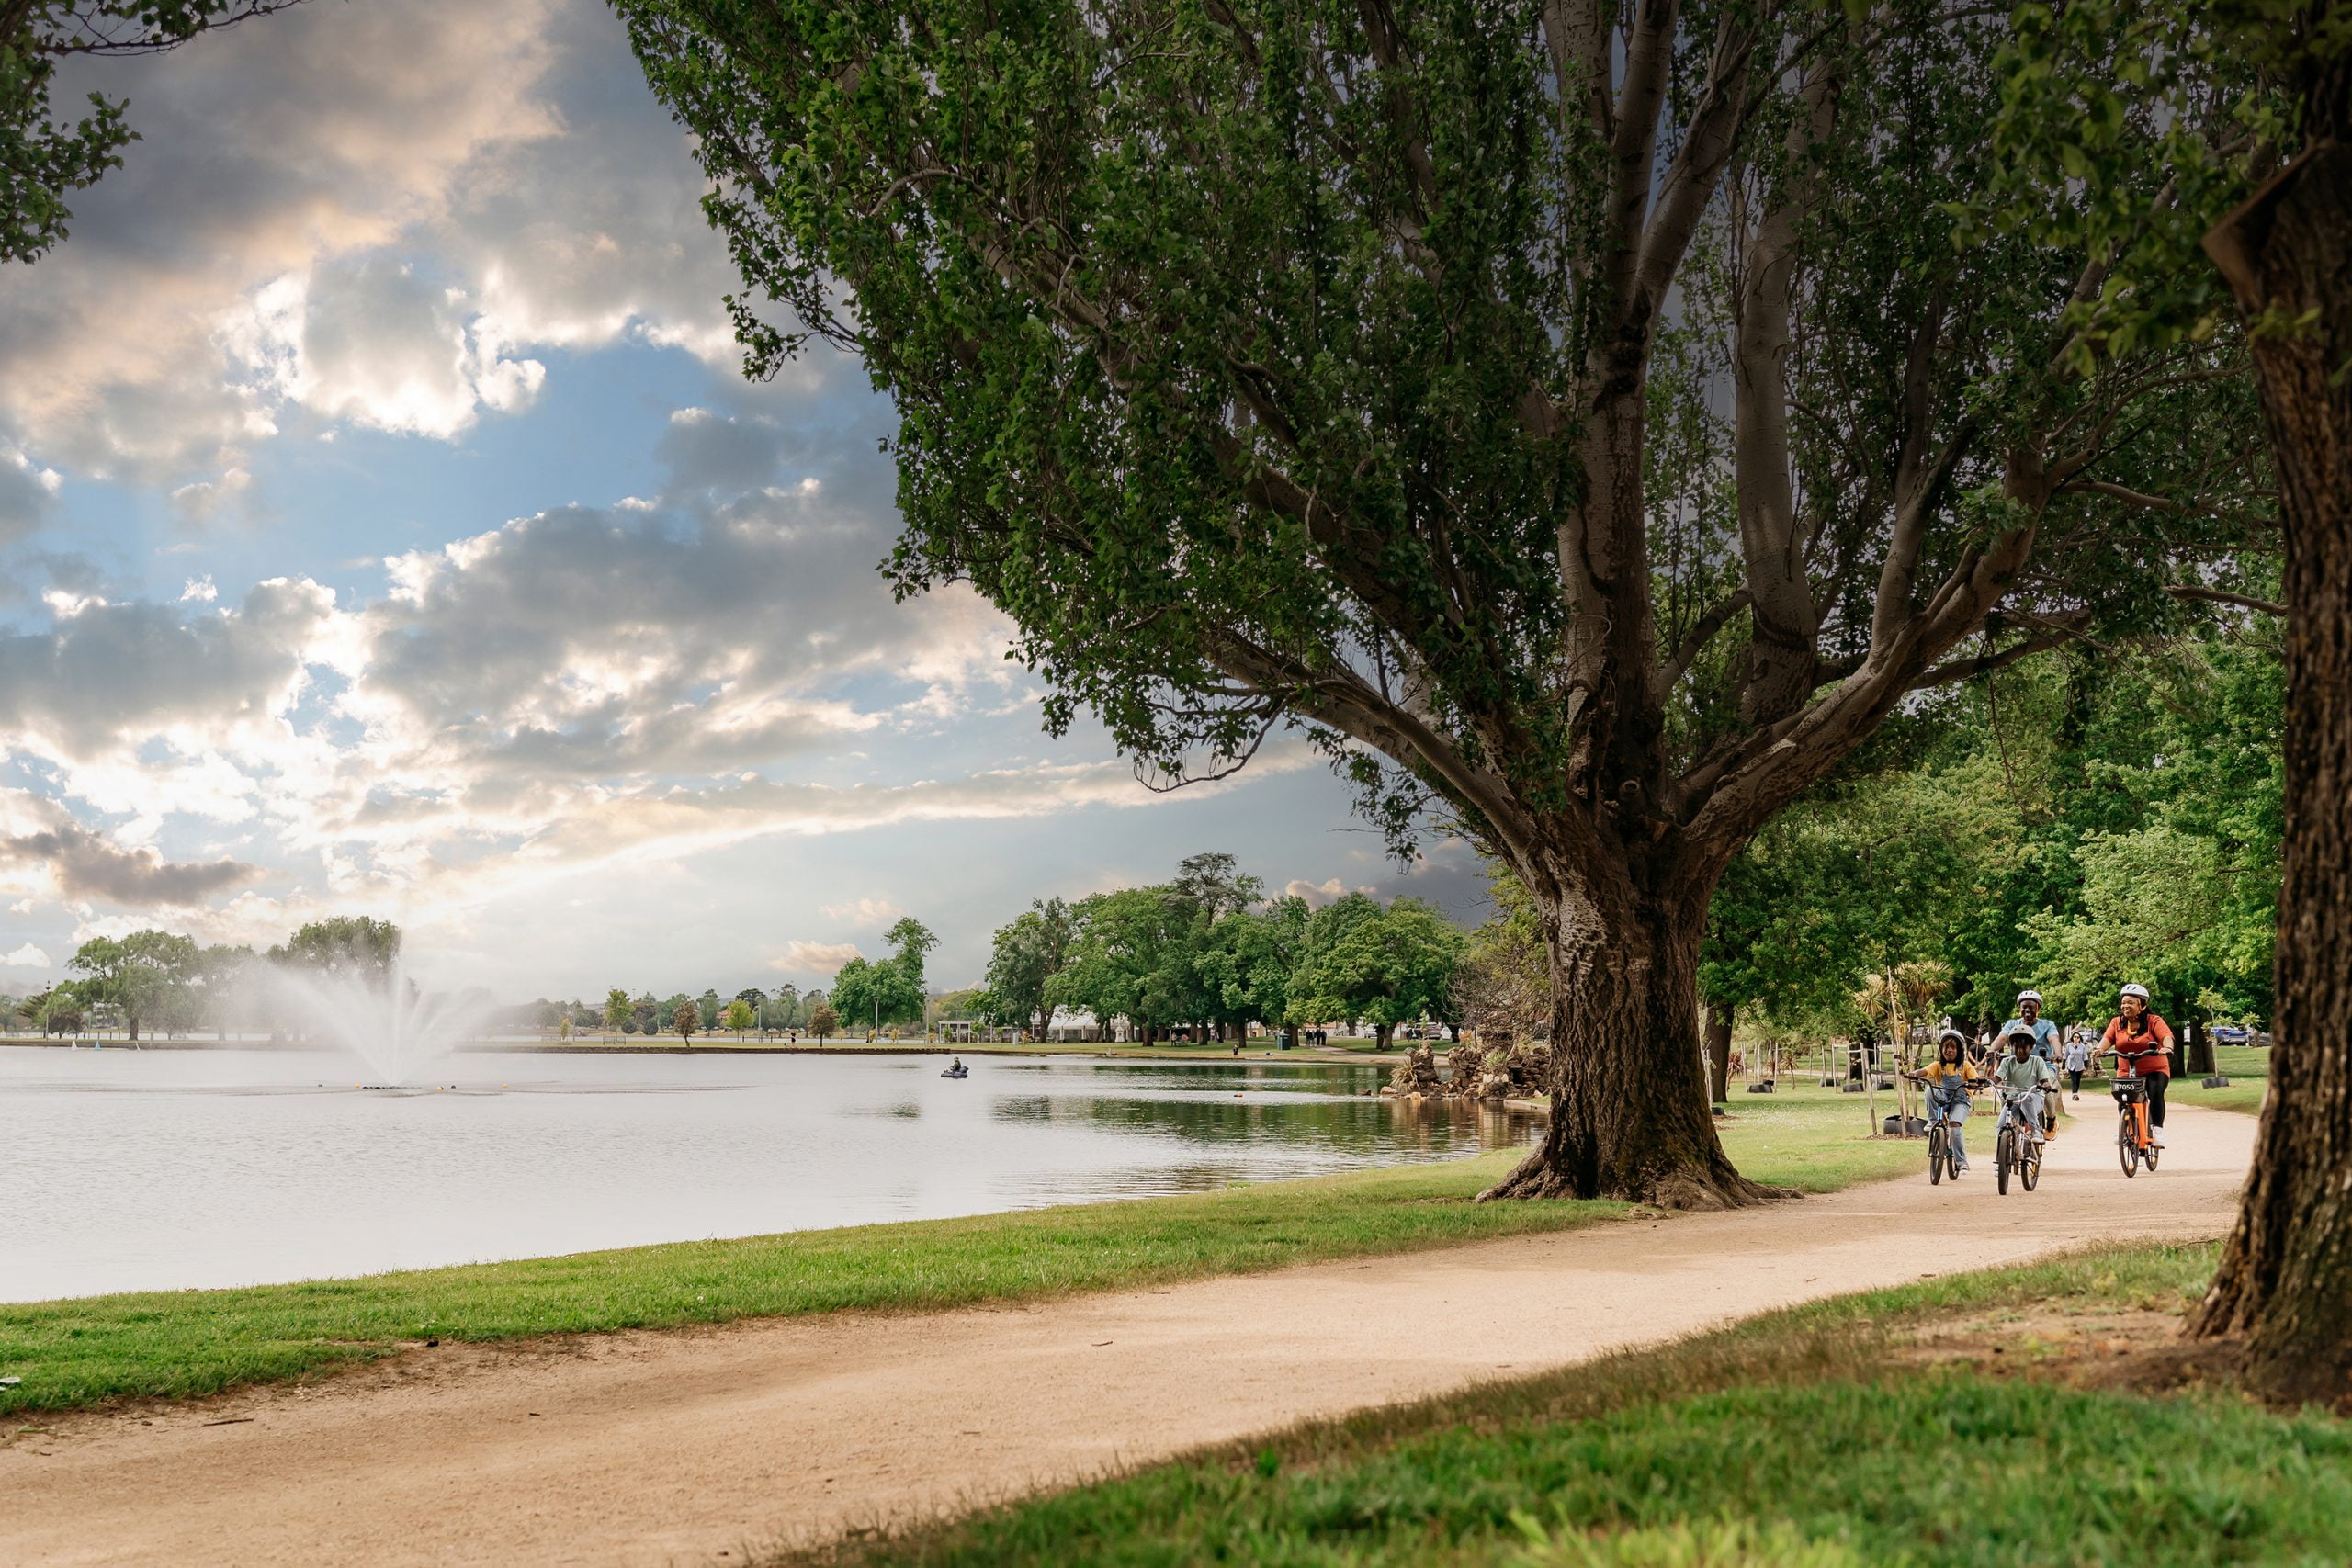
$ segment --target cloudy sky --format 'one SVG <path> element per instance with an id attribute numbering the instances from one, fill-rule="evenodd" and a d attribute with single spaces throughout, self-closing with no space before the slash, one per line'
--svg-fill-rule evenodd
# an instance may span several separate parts
<path id="1" fill-rule="evenodd" d="M 890 468 L 876 452 L 893 418 L 855 364 L 825 350 L 767 387 L 744 383 L 718 301 L 733 280 L 696 208 L 702 186 L 682 134 L 650 99 L 611 14 L 587 0 L 321 0 L 154 60 L 94 65 L 62 85 L 61 105 L 96 85 L 129 97 L 140 141 L 122 169 L 78 199 L 71 240 L 0 283 L 0 989 L 54 979 L 80 940 L 152 924 L 263 945 L 319 913 L 375 913 L 402 921 L 420 967 L 513 996 L 819 982 L 903 911 L 941 931 L 936 980 L 976 979 L 990 930 L 1038 897 L 1161 879 L 1183 853 L 1228 849 L 1276 886 L 1412 891 L 1468 910 L 1477 878 L 1458 847 L 1402 877 L 1348 817 L 1344 790 L 1295 745 L 1218 789 L 1150 796 L 1092 729 L 1052 742 L 994 612 L 961 592 L 895 606 L 875 571 L 896 526 Z"/>

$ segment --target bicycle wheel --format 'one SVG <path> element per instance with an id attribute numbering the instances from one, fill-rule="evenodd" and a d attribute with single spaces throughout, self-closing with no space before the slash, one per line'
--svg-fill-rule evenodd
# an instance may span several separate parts
<path id="1" fill-rule="evenodd" d="M 1943 1125 L 1939 1122 L 1930 1130 L 1928 1140 L 1929 1173 L 1931 1185 L 1940 1184 L 1944 1172 L 1947 1137 Z"/>
<path id="2" fill-rule="evenodd" d="M 2143 1151 L 2142 1156 L 2148 1169 L 2154 1172 L 2157 1168 L 2159 1152 L 2159 1148 L 2152 1140 Z"/>
<path id="3" fill-rule="evenodd" d="M 2042 1164 L 2042 1152 L 2039 1144 L 2029 1146 L 2020 1168 L 2020 1174 L 2025 1190 L 2031 1193 L 2036 1189 Z"/>
<path id="4" fill-rule="evenodd" d="M 2139 1155 L 2133 1122 L 2128 1109 L 2121 1117 L 2117 1139 L 2120 1162 L 2124 1174 L 2129 1178 L 2135 1176 Z"/>
<path id="5" fill-rule="evenodd" d="M 1996 1191 L 2005 1196 L 2008 1190 L 2011 1171 L 2016 1162 L 2016 1133 L 2013 1126 L 2004 1125 L 1996 1141 Z"/>

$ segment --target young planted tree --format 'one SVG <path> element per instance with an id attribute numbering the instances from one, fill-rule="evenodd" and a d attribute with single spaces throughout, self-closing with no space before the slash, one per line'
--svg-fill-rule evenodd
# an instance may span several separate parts
<path id="1" fill-rule="evenodd" d="M 722 1020 L 724 1027 L 734 1032 L 740 1040 L 745 1032 L 755 1026 L 758 1015 L 752 1003 L 739 997 L 729 1001 L 723 1011 Z"/>
<path id="2" fill-rule="evenodd" d="M 692 1000 L 681 1000 L 671 1014 L 671 1026 L 684 1043 L 690 1044 L 692 1036 L 702 1027 L 702 1017 L 699 1010 Z"/>
<path id="3" fill-rule="evenodd" d="M 635 1008 L 625 990 L 616 987 L 608 991 L 603 1012 L 603 1022 L 610 1034 L 621 1034 L 631 1022 Z"/>
<path id="4" fill-rule="evenodd" d="M 1544 1142 L 1496 1195 L 1605 1194 L 1694 1206 L 1758 1199 L 1716 1141 L 1698 1047 L 1695 971 L 1710 893 L 1746 840 L 1916 693 L 2114 621 L 2138 562 L 2225 528 L 2210 499 L 2243 476 L 2218 340 L 2074 354 L 2068 303 L 2100 291 L 2104 257 L 2019 230 L 1961 232 L 1998 102 L 1990 62 L 2005 24 L 1933 6 L 1716 0 L 1357 6 L 1321 0 L 616 0 L 653 87 L 692 130 L 747 290 L 734 303 L 754 375 L 818 338 L 854 350 L 896 404 L 903 536 L 890 568 L 902 592 L 966 580 L 1013 618 L 1058 730 L 1085 705 L 1158 782 L 1230 773 L 1285 723 L 1314 736 L 1399 840 L 1433 809 L 1509 863 L 1537 907 L 1554 974 L 1555 1109 Z M 1661 404 L 1707 439 L 1654 447 Z"/>
<path id="5" fill-rule="evenodd" d="M 820 999 L 815 1005 L 808 1018 L 808 1028 L 817 1034 L 820 1042 L 827 1040 L 840 1028 L 840 1019 L 832 1006 Z"/>

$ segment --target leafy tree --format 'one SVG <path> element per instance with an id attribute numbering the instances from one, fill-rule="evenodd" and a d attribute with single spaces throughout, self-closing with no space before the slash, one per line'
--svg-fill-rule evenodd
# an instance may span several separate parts
<path id="1" fill-rule="evenodd" d="M 830 1038 L 840 1028 L 840 1020 L 831 1005 L 820 999 L 810 1012 L 808 1026 L 822 1041 Z"/>
<path id="2" fill-rule="evenodd" d="M 671 1016 L 671 1027 L 684 1042 L 690 1043 L 692 1035 L 701 1027 L 702 1020 L 700 1011 L 692 1000 L 681 1000 Z"/>
<path id="3" fill-rule="evenodd" d="M 923 1020 L 927 997 L 924 972 L 924 956 L 937 943 L 937 937 L 911 917 L 899 919 L 883 937 L 893 955 L 876 962 L 853 957 L 836 976 L 830 997 L 837 1014 L 855 1027 L 860 1021 L 872 1028 Z"/>
<path id="4" fill-rule="evenodd" d="M 662 1006 L 650 991 L 638 997 L 631 1005 L 633 1016 L 637 1023 L 637 1032 L 641 1035 L 649 1035 L 660 1032 L 666 1014 Z"/>
<path id="5" fill-rule="evenodd" d="M 271 948 L 266 955 L 272 963 L 311 970 L 332 977 L 354 978 L 373 988 L 388 987 L 400 956 L 402 936 L 398 924 L 368 917 L 338 917 L 303 924 L 284 945 Z"/>
<path id="6" fill-rule="evenodd" d="M 987 986 L 1008 1018 L 1018 1021 L 1033 1040 L 1042 1040 L 1050 1027 L 1052 1012 L 1047 988 L 1065 964 L 1074 923 L 1071 908 L 1060 898 L 1036 900 L 1031 908 L 994 933 L 987 976 Z"/>
<path id="7" fill-rule="evenodd" d="M 1548 1031 L 1551 1010 L 1551 982 L 1547 947 L 1533 902 L 1506 867 L 1490 862 L 1487 875 L 1497 911 L 1465 938 L 1455 982 L 1456 1001 L 1466 1021 L 1477 1030 L 1481 1043 L 1497 1044 L 1534 1037 L 1540 1026 Z"/>
<path id="8" fill-rule="evenodd" d="M 1080 901 L 1072 909 L 1072 934 L 1063 967 L 1046 986 L 1047 1006 L 1087 1010 L 1105 1027 L 1123 1017 L 1139 1029 L 1145 1043 L 1156 1041 L 1171 1024 L 1202 1017 L 1198 977 L 1192 963 L 1190 910 L 1168 886 L 1156 886 L 1098 894 Z"/>
<path id="9" fill-rule="evenodd" d="M 1295 1029 L 1290 1008 L 1291 985 L 1304 952 L 1310 914 L 1304 899 L 1284 896 L 1256 908 L 1239 908 L 1218 920 L 1196 953 L 1193 964 L 1213 1000 L 1211 1009 L 1221 1021 L 1233 1022 L 1246 1039 L 1248 1026 L 1252 1021 L 1283 1025 L 1286 1038 L 1295 1043 Z"/>
<path id="10" fill-rule="evenodd" d="M 734 309 L 756 375 L 816 337 L 854 349 L 898 405 L 902 539 L 889 569 L 902 592 L 965 581 L 1013 617 L 1057 731 L 1086 705 L 1159 782 L 1232 772 L 1284 722 L 1306 727 L 1398 839 L 1434 808 L 1513 867 L 1554 945 L 1555 1100 L 1545 1142 L 1496 1195 L 1600 1194 L 1696 1205 L 1755 1200 L 1717 1143 L 1697 1053 L 1696 973 L 1710 894 L 1746 840 L 1919 692 L 2141 617 L 2144 562 L 2245 538 L 2250 420 L 2233 332 L 2115 341 L 2086 359 L 2069 302 L 2101 294 L 2109 257 L 2064 234 L 1968 222 L 1987 187 L 2006 20 L 1917 6 L 1363 8 L 891 0 L 853 11 L 810 0 L 616 0 L 653 87 L 693 131 L 746 286 Z M 1720 446 L 1651 441 L 1654 385 L 1685 393 L 1712 380 L 1730 400 L 1726 421 L 1682 408 Z"/>
<path id="11" fill-rule="evenodd" d="M 633 1032 L 635 1006 L 624 989 L 616 987 L 608 991 L 603 1013 L 603 1021 L 608 1030 L 616 1032 Z"/>
<path id="12" fill-rule="evenodd" d="M 756 1025 L 758 1015 L 752 1003 L 739 997 L 729 1001 L 724 1010 L 722 1020 L 725 1028 L 734 1031 L 740 1040 L 743 1032 Z"/>
<path id="13" fill-rule="evenodd" d="M 139 1040 L 141 1021 L 160 1011 L 184 1018 L 187 1010 L 178 997 L 192 977 L 198 959 L 197 943 L 185 936 L 148 929 L 117 940 L 96 938 L 81 944 L 69 965 L 90 977 L 81 993 L 88 1001 L 111 1003 L 121 1010 L 130 1040 Z"/>
<path id="14" fill-rule="evenodd" d="M 722 1007 L 720 999 L 714 989 L 707 989 L 695 999 L 701 1021 L 700 1027 L 707 1032 L 718 1026 Z"/>
<path id="15" fill-rule="evenodd" d="M 862 1026 L 869 1030 L 878 1030 L 881 1023 L 881 987 L 876 965 L 859 955 L 847 961 L 835 976 L 830 993 L 834 1010 L 854 1029 Z"/>
<path id="16" fill-rule="evenodd" d="M 1430 1016 L 1455 1017 L 1451 989 L 1463 950 L 1463 934 L 1430 906 L 1413 898 L 1398 898 L 1385 909 L 1366 895 L 1351 894 L 1315 912 L 1307 924 L 1305 953 L 1298 974 L 1291 979 L 1291 1010 L 1299 1022 L 1335 1017 L 1373 1022 L 1378 1049 L 1388 1050 L 1396 1025 Z"/>

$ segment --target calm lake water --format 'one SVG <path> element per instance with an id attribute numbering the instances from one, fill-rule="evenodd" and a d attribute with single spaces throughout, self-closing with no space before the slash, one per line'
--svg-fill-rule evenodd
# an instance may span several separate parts
<path id="1" fill-rule="evenodd" d="M 1159 1195 L 1382 1164 L 1453 1158 L 1532 1135 L 1528 1119 L 1465 1109 L 1414 1111 L 1363 1096 L 1386 1069 L 1248 1062 L 1161 1065 L 1050 1057 L 972 1057 L 968 1081 L 942 1080 L 940 1056 L 460 1055 L 444 1067 L 441 1091 L 359 1089 L 348 1060 L 332 1055 L 253 1050 L 85 1051 L 0 1046 L 0 1301 L 288 1280 L 608 1247 Z"/>

